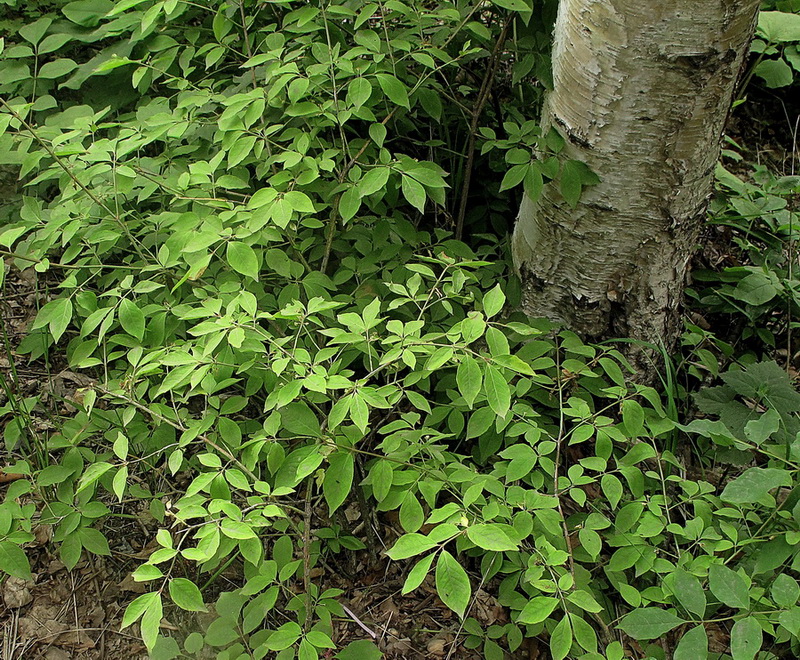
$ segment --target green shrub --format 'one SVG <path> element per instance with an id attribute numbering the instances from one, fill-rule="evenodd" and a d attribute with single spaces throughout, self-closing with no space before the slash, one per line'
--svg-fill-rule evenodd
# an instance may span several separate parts
<path id="1" fill-rule="evenodd" d="M 133 575 L 149 589 L 127 607 L 123 624 L 137 623 L 154 658 L 193 657 L 215 648 L 218 658 L 316 658 L 331 648 L 341 592 L 312 580 L 312 569 L 336 553 L 359 552 L 365 545 L 339 514 L 357 489 L 378 515 L 397 510 L 402 531 L 385 554 L 409 568 L 403 591 L 414 591 L 430 573 L 442 602 L 459 616 L 466 644 L 492 660 L 519 649 L 525 636 L 544 639 L 555 658 L 621 659 L 628 644 L 657 659 L 677 642 L 675 657 L 703 657 L 708 630 L 729 629 L 734 660 L 753 658 L 764 637 L 796 652 L 800 627 L 795 572 L 800 538 L 795 490 L 797 397 L 783 372 L 761 363 L 726 372 L 724 385 L 698 396 L 696 404 L 708 417 L 684 425 L 655 389 L 628 383 L 625 358 L 610 346 L 587 346 L 572 334 L 510 312 L 519 304 L 518 283 L 508 272 L 503 242 L 487 230 L 503 223 L 511 203 L 497 193 L 522 185 L 532 194 L 560 176 L 545 154 L 563 146 L 555 133 L 542 137 L 532 118 L 540 89 L 529 83 L 532 72 L 546 85 L 552 1 L 532 11 L 522 2 L 411 5 L 399 2 L 197 4 L 168 0 L 77 0 L 44 13 L 12 4 L 24 29 L 0 52 L 0 164 L 18 168 L 23 192 L 4 204 L 0 246 L 11 265 L 36 271 L 45 302 L 19 350 L 33 359 L 64 359 L 68 368 L 92 379 L 55 419 L 57 430 L 45 438 L 34 422 L 46 404 L 35 397 L 16 401 L 12 373 L 4 439 L 8 451 L 27 457 L 8 469 L 27 476 L 8 487 L 0 512 L 0 569 L 21 578 L 31 574 L 25 551 L 35 517 L 53 527 L 60 558 L 71 570 L 84 552 L 109 555 L 106 524 L 130 501 L 144 504 L 158 523 L 157 548 Z M 174 638 L 158 635 L 164 606 L 199 612 L 216 596 L 216 618 L 205 631 Z M 491 587 L 511 617 L 484 630 L 472 613 L 476 592 Z M 370 640 L 355 640 L 337 655 L 344 659 L 378 657 Z M 218 577 L 233 564 L 242 576 L 238 588 L 221 592 Z M 507 104 L 476 103 L 485 80 Z M 723 459 L 740 472 L 727 482 L 711 469 Z M 486 175 L 480 186 L 463 185 L 470 163 Z M 461 224 L 473 233 L 470 246 L 452 238 Z M 769 304 L 793 287 L 788 272 Z M 698 445 L 696 456 L 683 451 L 686 436 Z"/>

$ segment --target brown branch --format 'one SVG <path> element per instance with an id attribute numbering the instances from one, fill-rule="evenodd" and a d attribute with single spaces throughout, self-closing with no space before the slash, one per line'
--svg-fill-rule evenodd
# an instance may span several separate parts
<path id="1" fill-rule="evenodd" d="M 466 212 L 472 172 L 478 125 L 482 111 L 491 94 L 492 87 L 499 63 L 500 54 L 513 19 L 509 19 L 504 26 L 500 34 L 490 57 L 490 61 L 485 73 L 472 114 L 472 119 L 470 124 L 468 145 L 466 153 L 467 155 L 458 214 L 456 220 L 455 236 L 456 240 L 462 240 L 463 228 Z"/>

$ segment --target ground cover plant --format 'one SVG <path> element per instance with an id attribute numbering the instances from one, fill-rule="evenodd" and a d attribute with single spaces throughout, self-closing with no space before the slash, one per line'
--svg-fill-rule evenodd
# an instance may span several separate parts
<path id="1" fill-rule="evenodd" d="M 549 77 L 548 52 L 556 2 L 424 3 L 350 1 L 205 3 L 174 0 L 84 0 L 24 5 L 6 0 L 0 68 L 0 161 L 5 173 L 0 232 L 5 293 L 24 286 L 34 308 L 23 334 L 4 316 L 1 378 L 4 452 L 0 544 L 6 610 L 22 611 L 31 602 L 6 595 L 44 577 L 44 564 L 70 574 L 108 559 L 130 574 L 120 626 L 152 658 L 372 658 L 386 657 L 720 658 L 796 658 L 800 648 L 800 450 L 796 377 L 798 176 L 743 162 L 734 142 L 719 168 L 709 225 L 728 240 L 724 261 L 696 273 L 681 353 L 654 365 L 656 387 L 636 383 L 622 342 L 588 345 L 573 333 L 518 313 L 520 286 L 509 265 L 507 236 L 522 188 L 533 198 L 547 185 L 575 200 L 597 177 L 577 163 L 557 166 L 563 140 L 555 131 L 542 135 L 534 118 Z M 374 568 L 403 576 L 389 592 L 396 598 L 435 597 L 439 627 L 398 631 L 354 609 L 360 578 Z M 780 2 L 767 8 L 748 77 L 770 87 L 794 58 L 800 36 L 769 27 L 795 25 L 797 8 Z M 44 657 L 70 633 L 61 628 L 16 649 L 4 629 L 7 657 Z M 34 364 L 45 381 L 70 385 L 29 389 L 25 374 Z M 130 520 L 144 537 L 135 549 L 119 531 Z M 87 645 L 71 647 L 75 657 L 103 657 Z"/>

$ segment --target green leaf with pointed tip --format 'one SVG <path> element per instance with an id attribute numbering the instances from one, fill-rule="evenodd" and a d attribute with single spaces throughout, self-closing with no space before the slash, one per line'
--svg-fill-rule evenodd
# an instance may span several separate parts
<path id="1" fill-rule="evenodd" d="M 485 294 L 483 300 L 484 313 L 487 318 L 491 318 L 500 312 L 505 304 L 506 297 L 502 289 L 498 283 L 497 285 Z"/>
<path id="2" fill-rule="evenodd" d="M 169 581 L 169 590 L 170 596 L 174 603 L 184 610 L 195 612 L 203 612 L 207 611 L 202 596 L 198 587 L 191 581 L 185 578 L 176 578 Z"/>
<path id="3" fill-rule="evenodd" d="M 354 476 L 354 458 L 352 452 L 345 450 L 339 450 L 328 456 L 328 467 L 325 472 L 323 484 L 323 493 L 331 514 L 337 510 L 345 501 L 351 490 Z"/>
<path id="4" fill-rule="evenodd" d="M 483 382 L 483 378 L 481 370 L 477 360 L 470 355 L 464 355 L 457 369 L 456 376 L 456 381 L 459 391 L 463 397 L 468 406 L 472 408 L 475 400 L 480 392 Z"/>
<path id="5" fill-rule="evenodd" d="M 541 622 L 548 618 L 559 603 L 559 599 L 553 597 L 543 596 L 538 596 L 531 599 L 522 609 L 517 619 L 518 623 L 533 625 Z"/>
<path id="6" fill-rule="evenodd" d="M 668 632 L 686 621 L 670 611 L 655 607 L 647 607 L 634 610 L 622 619 L 618 627 L 631 637 L 638 640 L 644 640 L 657 639 Z"/>
<path id="7" fill-rule="evenodd" d="M 498 369 L 492 366 L 487 364 L 485 368 L 485 390 L 489 407 L 500 417 L 504 417 L 509 410 L 511 401 L 509 384 Z"/>
<path id="8" fill-rule="evenodd" d="M 553 660 L 562 660 L 567 657 L 572 646 L 573 636 L 571 623 L 569 614 L 565 614 L 561 621 L 556 625 L 551 634 L 550 643 L 550 647 L 551 655 Z"/>
<path id="9" fill-rule="evenodd" d="M 128 605 L 123 616 L 121 627 L 123 629 L 131 625 L 141 617 L 155 599 L 160 599 L 159 592 L 150 592 L 137 597 Z"/>
<path id="10" fill-rule="evenodd" d="M 381 73 L 376 75 L 380 86 L 386 95 L 392 102 L 405 108 L 410 109 L 410 105 L 406 86 L 394 76 L 390 74 Z"/>
<path id="11" fill-rule="evenodd" d="M 427 556 L 419 560 L 408 574 L 402 589 L 401 593 L 405 595 L 420 586 L 429 572 L 436 553 Z"/>
<path id="12" fill-rule="evenodd" d="M 120 323 L 124 331 L 140 341 L 143 339 L 145 328 L 145 318 L 143 312 L 137 304 L 128 299 L 122 299 L 119 306 L 118 315 Z"/>
<path id="13" fill-rule="evenodd" d="M 459 615 L 463 619 L 464 615 L 469 604 L 471 593 L 471 587 L 468 575 L 464 569 L 448 551 L 442 549 L 438 559 L 435 572 L 435 581 L 437 593 L 444 604 Z"/>
<path id="14" fill-rule="evenodd" d="M 353 218 L 361 207 L 361 195 L 358 188 L 354 186 L 345 191 L 340 198 L 338 207 L 339 213 L 343 221 L 346 222 Z"/>
<path id="15" fill-rule="evenodd" d="M 681 569 L 675 569 L 673 587 L 678 602 L 688 611 L 700 617 L 704 616 L 707 604 L 705 591 L 703 589 L 698 578 Z"/>
<path id="16" fill-rule="evenodd" d="M 419 501 L 414 493 L 410 491 L 406 493 L 399 511 L 399 520 L 401 525 L 406 532 L 417 532 L 421 527 L 424 521 L 424 511 Z"/>
<path id="17" fill-rule="evenodd" d="M 394 560 L 399 560 L 408 558 L 427 551 L 436 546 L 436 542 L 421 534 L 415 533 L 409 533 L 402 536 L 396 541 L 393 547 L 386 552 L 387 556 Z"/>
<path id="18" fill-rule="evenodd" d="M 401 187 L 404 198 L 422 214 L 425 210 L 426 194 L 424 187 L 417 181 L 413 178 L 404 174 L 402 177 Z"/>
<path id="19" fill-rule="evenodd" d="M 360 77 L 352 79 L 348 85 L 346 97 L 346 102 L 358 108 L 368 101 L 372 93 L 372 85 L 366 78 Z"/>
<path id="20" fill-rule="evenodd" d="M 748 469 L 738 477 L 727 484 L 720 496 L 722 500 L 736 504 L 755 503 L 771 490 L 783 486 L 791 486 L 791 474 L 786 470 L 775 468 L 755 468 Z"/>
<path id="21" fill-rule="evenodd" d="M 140 624 L 142 639 L 150 652 L 154 647 L 157 640 L 161 621 L 163 614 L 163 610 L 162 601 L 160 595 L 156 594 L 158 596 L 150 602 L 142 617 Z"/>
<path id="22" fill-rule="evenodd" d="M 228 263 L 233 270 L 258 281 L 259 271 L 259 265 L 258 258 L 253 248 L 246 244 L 241 242 L 231 242 L 227 244 L 226 253 L 226 258 Z"/>
<path id="23" fill-rule="evenodd" d="M 25 553 L 20 546 L 10 540 L 0 541 L 0 571 L 24 580 L 32 580 L 32 576 L 29 561 Z"/>
<path id="24" fill-rule="evenodd" d="M 721 602 L 730 607 L 741 609 L 745 609 L 749 607 L 750 601 L 748 588 L 744 578 L 730 568 L 721 564 L 712 564 L 709 568 L 709 574 L 708 581 L 710 590 L 715 597 Z"/>
<path id="25" fill-rule="evenodd" d="M 679 642 L 673 656 L 673 660 L 706 660 L 708 656 L 708 637 L 703 625 L 699 625 L 685 633 Z"/>
<path id="26" fill-rule="evenodd" d="M 467 537 L 476 545 L 485 550 L 502 552 L 517 550 L 519 546 L 519 541 L 512 537 L 513 528 L 499 524 L 487 523 L 481 523 L 472 525 L 467 528 Z"/>

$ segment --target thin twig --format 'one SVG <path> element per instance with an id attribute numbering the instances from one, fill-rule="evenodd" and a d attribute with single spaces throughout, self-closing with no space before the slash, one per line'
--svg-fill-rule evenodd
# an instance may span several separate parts
<path id="1" fill-rule="evenodd" d="M 244 7 L 244 0 L 240 0 L 239 6 L 242 23 L 243 36 L 248 59 L 252 59 L 253 55 L 250 43 L 247 25 L 247 19 Z M 250 67 L 252 76 L 252 80 L 254 89 L 258 89 L 258 86 L 254 67 Z"/>
<path id="2" fill-rule="evenodd" d="M 165 423 L 182 432 L 189 430 L 180 423 L 172 420 L 131 398 L 123 394 L 111 391 L 94 384 L 93 388 L 102 394 L 120 399 L 133 406 L 139 410 L 164 423 Z M 247 475 L 254 480 L 259 480 L 258 476 L 237 459 L 232 453 L 203 434 L 198 434 L 197 438 L 201 440 L 210 447 L 214 449 L 240 468 Z"/>
<path id="3" fill-rule="evenodd" d="M 554 494 L 556 498 L 557 505 L 562 524 L 562 529 L 568 555 L 570 572 L 574 579 L 575 575 L 575 570 L 574 559 L 571 546 L 569 532 L 564 514 L 559 487 L 560 469 L 562 454 L 562 448 L 565 437 L 565 424 L 563 391 L 564 385 L 562 379 L 562 375 L 560 363 L 560 351 L 556 350 L 556 362 L 559 404 L 559 427 L 558 436 L 556 440 L 556 453 L 553 478 L 554 484 Z"/>
<path id="4" fill-rule="evenodd" d="M 313 617 L 313 602 L 311 590 L 310 563 L 312 509 L 311 505 L 313 481 L 310 477 L 307 482 L 304 517 L 303 540 L 303 571 L 304 589 L 306 600 L 306 611 L 303 629 L 307 633 L 311 628 Z"/>
<path id="5" fill-rule="evenodd" d="M 324 255 L 320 267 L 320 272 L 324 274 L 327 270 L 332 249 L 332 245 L 336 230 L 338 211 L 338 205 L 341 194 L 335 200 L 328 227 Z M 356 163 L 358 159 L 365 151 L 369 145 L 369 140 L 366 140 L 360 150 L 350 160 L 343 169 L 338 178 L 340 183 L 344 182 L 346 176 L 349 171 Z M 382 125 L 386 125 L 393 115 L 396 109 L 392 109 L 381 122 Z"/>
<path id="6" fill-rule="evenodd" d="M 483 108 L 490 97 L 495 75 L 498 67 L 500 53 L 514 19 L 509 19 L 504 26 L 495 45 L 472 112 L 472 119 L 470 124 L 468 145 L 466 154 L 467 158 L 465 166 L 458 214 L 456 220 L 455 236 L 456 240 L 461 240 L 463 233 L 463 228 L 467 207 L 476 142 L 478 125 Z"/>
<path id="7" fill-rule="evenodd" d="M 377 634 L 370 629 L 345 605 L 341 602 L 341 606 L 345 613 L 358 625 L 367 633 L 374 639 L 377 639 Z"/>

